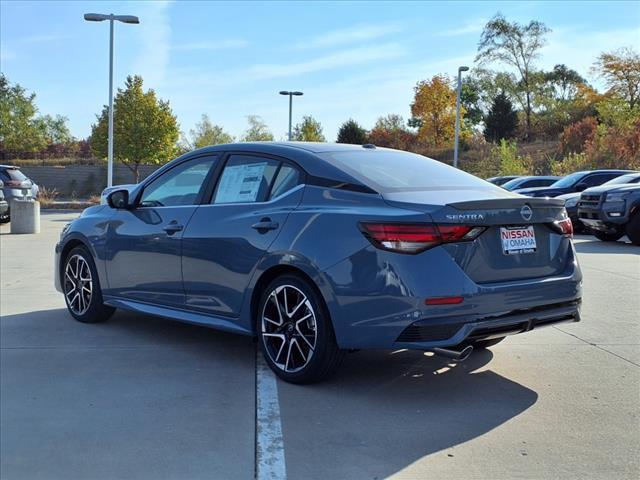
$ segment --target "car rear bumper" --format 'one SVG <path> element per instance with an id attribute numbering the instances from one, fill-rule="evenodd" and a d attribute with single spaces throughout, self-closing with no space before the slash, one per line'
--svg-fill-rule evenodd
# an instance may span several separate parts
<path id="1" fill-rule="evenodd" d="M 325 272 L 326 283 L 332 286 L 333 298 L 329 297 L 327 303 L 332 318 L 337 341 L 341 348 L 369 348 L 392 349 L 402 348 L 428 350 L 433 347 L 451 347 L 468 341 L 515 334 L 560 322 L 575 322 L 580 320 L 580 300 L 582 296 L 582 275 L 575 256 L 575 250 L 571 247 L 565 268 L 556 275 L 527 279 L 489 283 L 476 283 L 447 257 L 435 251 L 424 257 L 424 265 L 418 263 L 418 257 L 398 257 L 401 261 L 389 262 L 384 276 L 378 275 L 370 280 L 354 278 L 352 261 L 345 265 L 338 264 Z M 458 297 L 462 300 L 455 304 L 443 305 L 426 304 L 428 298 Z M 379 255 L 389 261 L 392 255 Z M 356 284 L 359 291 L 353 295 Z M 350 288 L 344 289 L 344 281 Z"/>
<path id="2" fill-rule="evenodd" d="M 525 310 L 517 310 L 504 314 L 477 319 L 476 321 L 466 322 L 464 317 L 459 318 L 430 319 L 413 323 L 402 332 L 395 343 L 394 347 L 413 349 L 427 349 L 431 347 L 444 347 L 457 345 L 478 340 L 484 340 L 503 337 L 526 332 L 543 327 L 568 322 L 580 322 L 580 312 L 581 298 L 573 301 L 556 304 L 544 305 Z"/>

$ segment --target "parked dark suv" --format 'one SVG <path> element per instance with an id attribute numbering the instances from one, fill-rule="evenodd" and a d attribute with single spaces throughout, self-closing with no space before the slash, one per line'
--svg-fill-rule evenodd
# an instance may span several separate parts
<path id="1" fill-rule="evenodd" d="M 578 206 L 578 216 L 579 220 L 594 231 L 594 235 L 599 239 L 605 241 L 617 241 L 626 233 L 633 244 L 640 245 L 640 184 L 626 184 L 624 185 L 614 185 L 597 187 L 584 192 L 581 196 Z"/>
<path id="2" fill-rule="evenodd" d="M 573 173 L 564 177 L 547 187 L 520 189 L 517 193 L 532 197 L 554 197 L 568 193 L 585 191 L 588 188 L 601 185 L 610 180 L 624 174 L 634 172 L 627 170 L 594 170 L 592 171 L 582 171 Z"/>

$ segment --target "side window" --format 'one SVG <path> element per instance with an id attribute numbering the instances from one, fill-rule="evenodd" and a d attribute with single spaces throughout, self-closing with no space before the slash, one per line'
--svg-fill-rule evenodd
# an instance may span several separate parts
<path id="1" fill-rule="evenodd" d="M 607 181 L 617 176 L 614 174 L 594 174 L 596 175 L 591 175 L 587 177 L 583 182 L 590 187 L 593 186 L 598 186 Z"/>
<path id="2" fill-rule="evenodd" d="M 264 201 L 267 197 L 271 183 L 280 162 L 269 159 L 248 155 L 232 155 L 227 162 L 220 177 L 212 203 L 218 204 L 239 203 L 248 203 Z"/>
<path id="3" fill-rule="evenodd" d="M 294 167 L 283 163 L 274 182 L 269 198 L 270 199 L 275 198 L 285 193 L 300 184 L 300 172 Z"/>
<path id="4" fill-rule="evenodd" d="M 180 206 L 189 205 L 194 205 L 197 199 L 199 193 L 210 170 L 217 161 L 216 156 L 198 158 L 184 163 L 175 167 L 158 177 L 145 187 L 140 202 L 140 206 L 145 207 Z"/>

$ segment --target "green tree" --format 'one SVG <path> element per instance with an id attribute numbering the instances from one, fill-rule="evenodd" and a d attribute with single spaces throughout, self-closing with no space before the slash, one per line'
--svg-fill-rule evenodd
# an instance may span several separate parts
<path id="1" fill-rule="evenodd" d="M 241 138 L 241 141 L 245 142 L 262 141 L 273 141 L 274 137 L 269 129 L 260 116 L 254 115 L 247 116 L 248 127 Z"/>
<path id="2" fill-rule="evenodd" d="M 576 71 L 563 64 L 559 64 L 554 66 L 552 71 L 544 73 L 544 80 L 551 88 L 555 100 L 562 101 L 566 101 L 574 99 L 578 92 L 578 85 L 586 83 L 586 80 Z"/>
<path id="3" fill-rule="evenodd" d="M 495 142 L 504 139 L 508 139 L 513 137 L 516 131 L 518 124 L 517 112 L 513 109 L 513 105 L 506 95 L 502 92 L 495 97 L 492 106 L 485 119 L 485 124 L 484 135 L 487 141 Z"/>
<path id="4" fill-rule="evenodd" d="M 311 116 L 304 116 L 302 122 L 295 125 L 292 136 L 294 141 L 322 142 L 326 142 L 321 124 Z"/>
<path id="5" fill-rule="evenodd" d="M 203 114 L 200 121 L 195 125 L 195 129 L 190 130 L 190 139 L 189 144 L 192 149 L 201 148 L 210 145 L 233 143 L 234 137 L 223 130 L 221 126 L 213 124 L 210 120 L 207 114 Z"/>
<path id="6" fill-rule="evenodd" d="M 476 76 L 470 75 L 463 79 L 460 98 L 462 107 L 465 109 L 466 113 L 463 120 L 470 126 L 474 126 L 479 124 L 483 121 L 484 115 L 482 107 L 482 93 L 480 80 Z"/>
<path id="7" fill-rule="evenodd" d="M 19 153 L 39 151 L 46 146 L 46 130 L 45 123 L 37 115 L 37 108 L 35 104 L 35 93 L 29 93 L 18 84 L 11 84 L 4 74 L 0 74 L 0 151 L 3 155 L 9 152 Z"/>
<path id="8" fill-rule="evenodd" d="M 609 87 L 609 91 L 619 96 L 624 99 L 632 110 L 637 106 L 640 99 L 640 55 L 631 48 L 624 48 L 613 52 L 603 53 L 599 56 L 592 69 L 596 73 L 603 77 Z"/>
<path id="9" fill-rule="evenodd" d="M 367 143 L 367 131 L 362 127 L 353 119 L 350 119 L 342 124 L 338 132 L 337 141 L 338 143 L 357 144 L 361 145 Z"/>
<path id="10" fill-rule="evenodd" d="M 534 61 L 539 55 L 540 50 L 545 44 L 545 35 L 551 31 L 544 23 L 537 21 L 532 21 L 527 25 L 521 25 L 516 22 L 509 22 L 501 14 L 497 15 L 485 25 L 478 47 L 478 53 L 475 60 L 481 64 L 488 62 L 498 61 L 515 68 L 520 76 L 519 80 L 524 96 L 524 106 L 526 129 L 526 136 L 531 131 L 532 97 L 535 86 L 532 76 L 534 70 Z"/>
<path id="11" fill-rule="evenodd" d="M 75 140 L 71 134 L 67 124 L 68 120 L 66 117 L 59 115 L 54 116 L 46 115 L 41 118 L 45 131 L 45 135 L 46 141 L 50 144 L 68 145 Z"/>
<path id="12" fill-rule="evenodd" d="M 123 163 L 134 173 L 136 182 L 139 182 L 139 167 L 141 163 L 162 164 L 170 160 L 177 151 L 177 141 L 179 137 L 179 130 L 176 118 L 173 114 L 168 102 L 157 98 L 153 89 L 143 91 L 143 79 L 139 76 L 128 76 L 123 89 L 118 89 L 114 102 L 114 159 Z M 97 116 L 97 122 L 92 127 L 90 141 L 94 154 L 103 158 L 107 156 L 108 125 L 108 107 L 104 106 L 101 114 Z"/>

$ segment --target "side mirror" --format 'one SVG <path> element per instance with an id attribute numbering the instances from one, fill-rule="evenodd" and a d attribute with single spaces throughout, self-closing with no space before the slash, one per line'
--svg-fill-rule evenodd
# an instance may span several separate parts
<path id="1" fill-rule="evenodd" d="M 580 182 L 575 186 L 575 190 L 578 192 L 582 192 L 583 191 L 587 188 L 588 188 L 588 185 L 585 183 Z"/>
<path id="2" fill-rule="evenodd" d="M 125 209 L 129 208 L 129 194 L 128 190 L 124 189 L 119 189 L 121 190 L 116 190 L 108 194 L 107 199 L 107 203 L 111 208 L 120 209 Z"/>

